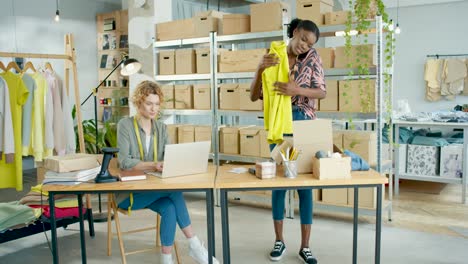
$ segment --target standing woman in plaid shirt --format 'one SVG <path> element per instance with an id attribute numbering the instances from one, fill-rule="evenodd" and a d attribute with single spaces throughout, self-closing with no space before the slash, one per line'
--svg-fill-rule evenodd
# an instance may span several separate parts
<path id="1" fill-rule="evenodd" d="M 320 33 L 316 24 L 309 20 L 293 19 L 288 27 L 288 36 L 290 39 L 287 50 L 289 65 L 289 83 L 276 82 L 275 86 L 278 93 L 291 96 L 293 120 L 311 120 L 316 118 L 316 112 L 318 104 L 317 100 L 325 98 L 326 94 L 326 89 L 324 75 L 321 58 L 313 46 L 318 41 Z M 304 263 L 313 264 L 319 263 L 313 255 L 309 247 L 309 240 L 311 228 L 313 211 L 313 198 L 311 189 L 297 189 L 300 200 L 299 204 L 301 225 L 301 247 L 299 251 L 299 257 Z M 285 196 L 286 190 L 274 190 L 272 193 L 272 209 L 276 239 L 273 250 L 269 253 L 271 261 L 279 261 L 284 255 L 286 248 L 283 237 L 283 224 L 285 205 Z M 262 73 L 266 68 L 277 65 L 280 59 L 271 54 L 267 54 L 262 59 L 257 69 L 251 88 L 251 100 L 255 101 L 262 98 Z"/>

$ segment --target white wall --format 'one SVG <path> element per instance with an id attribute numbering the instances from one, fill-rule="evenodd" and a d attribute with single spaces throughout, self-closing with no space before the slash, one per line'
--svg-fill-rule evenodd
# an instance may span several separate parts
<path id="1" fill-rule="evenodd" d="M 423 78 L 426 55 L 431 54 L 445 54 L 468 53 L 468 31 L 466 27 L 468 24 L 468 16 L 466 15 L 468 10 L 468 1 L 400 8 L 399 15 L 399 23 L 403 32 L 397 38 L 396 46 L 394 88 L 394 106 L 398 99 L 408 99 L 412 110 L 415 111 L 429 111 L 451 109 L 457 104 L 468 104 L 468 96 L 457 96 L 456 101 L 448 101 L 444 99 L 438 102 L 430 102 L 425 100 L 425 83 Z M 396 9 L 390 9 L 389 12 L 395 19 L 396 16 Z"/>
<path id="2" fill-rule="evenodd" d="M 8 52 L 47 53 L 64 54 L 64 35 L 71 32 L 74 36 L 77 58 L 77 64 L 81 101 L 86 97 L 97 84 L 98 78 L 96 18 L 96 14 L 121 9 L 121 3 L 114 4 L 99 2 L 92 0 L 60 0 L 60 22 L 56 23 L 53 19 L 55 14 L 56 6 L 56 0 L 0 0 L 1 4 L 0 13 L 0 51 Z M 82 107 L 83 119 L 93 118 L 94 109 L 92 99 Z M 51 60 L 54 70 L 63 77 L 63 62 L 58 60 Z M 43 60 L 31 60 L 36 64 L 46 62 Z M 11 60 L 8 58 L 2 58 L 3 62 Z M 15 13 L 13 17 L 13 8 Z"/>

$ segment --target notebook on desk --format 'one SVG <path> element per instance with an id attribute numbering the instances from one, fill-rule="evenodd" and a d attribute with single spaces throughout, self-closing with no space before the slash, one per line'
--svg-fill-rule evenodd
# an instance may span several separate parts
<path id="1" fill-rule="evenodd" d="M 165 146 L 165 153 L 163 171 L 161 172 L 147 172 L 147 174 L 158 177 L 163 178 L 196 174 L 203 173 L 207 171 L 210 147 L 212 143 L 209 141 L 202 141 L 204 142 L 199 142 L 176 144 L 169 144 Z"/>

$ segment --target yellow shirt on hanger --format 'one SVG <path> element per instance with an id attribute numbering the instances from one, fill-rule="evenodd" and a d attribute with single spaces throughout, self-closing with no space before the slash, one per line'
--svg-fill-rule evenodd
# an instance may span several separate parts
<path id="1" fill-rule="evenodd" d="M 7 83 L 9 92 L 14 134 L 15 156 L 15 162 L 10 164 L 5 164 L 5 156 L 0 161 L 0 188 L 16 188 L 17 192 L 23 190 L 23 182 L 22 178 L 23 174 L 22 165 L 22 144 L 21 140 L 22 130 L 22 106 L 26 101 L 29 93 L 20 75 L 18 75 L 8 71 L 0 73 L 0 75 Z"/>
<path id="2" fill-rule="evenodd" d="M 262 75 L 262 85 L 264 109 L 264 125 L 268 133 L 267 139 L 269 144 L 280 144 L 283 140 L 283 134 L 287 133 L 289 134 L 293 132 L 292 125 L 292 108 L 291 97 L 286 95 L 279 95 L 275 90 L 274 82 L 283 82 L 287 83 L 289 80 L 289 65 L 287 51 L 287 44 L 283 41 L 275 41 L 271 43 L 269 54 L 274 54 L 279 57 L 279 64 L 265 69 Z"/>
<path id="3" fill-rule="evenodd" d="M 46 94 L 48 87 L 46 79 L 38 72 L 35 73 L 30 76 L 35 80 L 36 84 L 36 89 L 34 94 L 33 103 L 33 109 L 32 132 L 32 140 L 31 147 L 29 151 L 29 154 L 34 156 L 35 161 L 42 161 L 44 152 L 44 139 L 45 117 L 45 102 Z M 52 152 L 51 150 L 48 152 Z"/>

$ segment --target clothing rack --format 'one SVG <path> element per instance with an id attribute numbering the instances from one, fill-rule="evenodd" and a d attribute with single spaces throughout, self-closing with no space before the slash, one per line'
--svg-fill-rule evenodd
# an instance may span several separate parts
<path id="1" fill-rule="evenodd" d="M 76 63 L 76 54 L 74 46 L 73 35 L 71 34 L 66 34 L 64 42 L 65 42 L 65 54 L 48 54 L 26 53 L 0 52 L 0 57 L 23 58 L 35 58 L 44 59 L 65 60 L 65 72 L 64 81 L 67 92 L 69 95 L 70 77 L 70 70 L 72 71 L 74 84 L 75 102 L 77 123 L 78 129 L 78 133 L 80 152 L 83 153 L 85 152 L 84 136 L 83 133 L 80 98 L 78 82 L 77 70 Z"/>
<path id="2" fill-rule="evenodd" d="M 440 57 L 468 57 L 468 54 L 435 54 L 431 55 L 427 55 L 426 57 L 429 57 L 434 58 L 434 57 L 438 59 Z"/>

